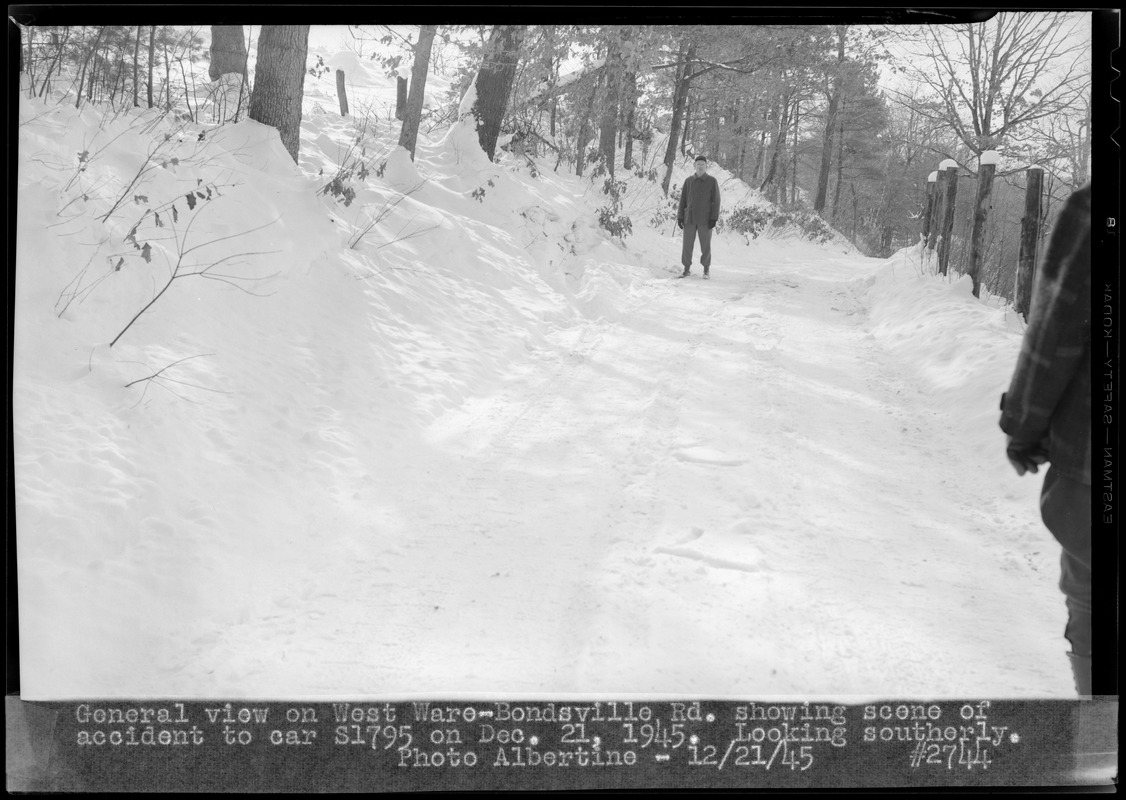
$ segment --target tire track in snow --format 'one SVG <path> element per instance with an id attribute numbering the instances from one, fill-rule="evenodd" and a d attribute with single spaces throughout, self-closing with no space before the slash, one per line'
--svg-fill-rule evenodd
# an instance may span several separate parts
<path id="1" fill-rule="evenodd" d="M 583 321 L 548 338 L 557 346 L 520 366 L 495 395 L 478 397 L 434 424 L 432 449 L 403 472 L 399 543 L 374 556 L 354 551 L 359 580 L 326 607 L 342 639 L 361 645 L 330 652 L 337 686 L 344 676 L 380 691 L 655 692 L 710 694 L 1018 694 L 1007 654 L 992 652 L 980 604 L 1020 584 L 986 594 L 963 575 L 966 541 L 950 533 L 970 518 L 965 506 L 938 510 L 923 481 L 965 486 L 966 478 L 956 476 L 958 449 L 945 414 L 919 414 L 926 400 L 867 333 L 862 302 L 850 285 L 772 267 L 725 270 L 708 283 L 658 281 L 634 287 L 631 306 L 615 322 Z M 315 623 L 282 619 L 295 642 Z M 980 664 L 967 664 L 962 656 L 972 646 L 983 654 Z"/>
<path id="2" fill-rule="evenodd" d="M 728 473 L 722 480 L 736 480 L 747 459 L 730 456 L 706 423 L 703 427 L 693 418 L 710 410 L 695 398 L 710 351 L 732 344 L 719 341 L 730 299 L 718 280 L 700 286 L 687 282 L 677 285 L 677 291 L 655 297 L 632 320 L 630 337 L 619 356 L 640 361 L 656 352 L 659 366 L 647 432 L 634 440 L 634 450 L 649 467 L 631 487 L 637 512 L 631 524 L 620 524 L 603 560 L 599 585 L 602 598 L 600 613 L 590 621 L 582 671 L 584 685 L 620 691 L 691 691 L 700 689 L 702 653 L 707 653 L 706 640 L 712 600 L 718 599 L 714 584 L 730 583 L 700 571 L 709 567 L 744 576 L 759 569 L 757 556 L 740 533 L 730 537 L 739 547 L 735 559 L 709 551 L 715 526 L 705 522 L 712 515 L 699 507 L 714 504 L 714 489 L 702 494 L 692 485 L 686 492 L 679 482 L 694 472 L 718 470 Z M 744 369 L 755 372 L 759 365 L 749 358 Z M 692 648 L 694 634 L 704 646 Z"/>

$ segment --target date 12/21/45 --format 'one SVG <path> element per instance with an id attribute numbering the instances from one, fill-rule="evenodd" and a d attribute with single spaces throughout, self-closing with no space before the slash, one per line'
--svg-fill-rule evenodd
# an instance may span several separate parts
<path id="1" fill-rule="evenodd" d="M 723 769 L 727 767 L 760 767 L 767 770 L 777 766 L 788 767 L 793 771 L 804 771 L 811 767 L 814 761 L 811 745 L 792 746 L 784 739 L 775 743 L 773 747 L 754 744 L 740 744 L 733 739 L 721 756 L 716 746 L 691 742 L 687 747 L 690 766 L 707 766 Z"/>

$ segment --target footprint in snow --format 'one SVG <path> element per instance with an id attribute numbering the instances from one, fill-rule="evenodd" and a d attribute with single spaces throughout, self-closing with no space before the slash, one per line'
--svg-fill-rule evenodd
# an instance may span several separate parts
<path id="1" fill-rule="evenodd" d="M 747 535 L 753 532 L 751 521 L 741 521 L 726 531 L 706 536 L 701 528 L 693 528 L 687 538 L 670 546 L 661 546 L 654 548 L 654 553 L 671 555 L 699 562 L 704 566 L 748 572 L 758 572 L 764 568 L 764 557 L 760 549 L 748 541 Z"/>
<path id="2" fill-rule="evenodd" d="M 705 465 L 730 467 L 739 466 L 747 463 L 747 459 L 732 458 L 717 450 L 706 447 L 690 447 L 673 452 L 674 457 L 683 462 L 705 464 Z"/>

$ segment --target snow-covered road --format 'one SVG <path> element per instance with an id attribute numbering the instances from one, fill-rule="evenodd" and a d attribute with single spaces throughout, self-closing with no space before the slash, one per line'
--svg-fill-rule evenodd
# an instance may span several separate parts
<path id="1" fill-rule="evenodd" d="M 1066 695 L 1070 689 L 1059 641 L 1043 633 L 1062 613 L 1052 594 L 1029 595 L 1029 580 L 1055 568 L 1050 552 L 1027 553 L 1028 509 L 981 490 L 981 466 L 968 459 L 955 409 L 938 408 L 872 334 L 855 256 L 811 262 L 795 260 L 757 265 L 715 264 L 713 280 L 636 279 L 621 313 L 555 330 L 503 383 L 435 420 L 415 453 L 397 455 L 375 484 L 337 485 L 338 515 L 301 563 L 300 586 L 279 587 L 279 613 L 228 629 L 214 651 L 220 690 L 289 695 L 295 685 L 333 694 L 480 693 L 668 693 L 680 695 L 989 696 Z M 364 498 L 396 498 L 375 539 Z"/>
<path id="2" fill-rule="evenodd" d="M 672 278 L 680 247 L 668 200 L 654 181 L 635 179 L 625 205 L 635 229 L 624 241 L 599 229 L 600 182 L 520 161 L 489 161 L 470 128 L 458 125 L 420 146 L 418 160 L 314 103 L 305 119 L 299 170 L 268 127 L 245 122 L 174 142 L 177 159 L 202 171 L 159 169 L 146 190 L 215 264 L 234 261 L 240 286 L 179 280 L 111 349 L 109 342 L 152 298 L 178 243 L 146 208 L 102 220 L 116 192 L 92 201 L 60 165 L 105 137 L 90 185 L 127 187 L 149 145 L 174 143 L 138 111 L 108 125 L 98 111 L 25 99 L 21 109 L 17 309 L 13 394 L 23 697 L 361 698 L 423 694 L 921 697 L 1071 697 L 1056 546 L 1037 517 L 1038 478 L 1017 478 L 1005 463 L 995 407 L 1020 350 L 1021 320 L 1000 298 L 973 298 L 968 277 L 940 276 L 916 247 L 884 261 L 863 257 L 839 235 L 814 243 L 796 226 L 773 225 L 751 241 L 729 227 L 717 230 L 712 280 Z M 318 191 L 357 135 L 387 160 L 345 205 Z M 717 165 L 729 209 L 773 206 Z M 225 186 L 234 173 L 241 181 L 211 201 L 175 206 L 202 181 Z M 153 243 L 153 261 L 129 251 L 131 231 Z"/>

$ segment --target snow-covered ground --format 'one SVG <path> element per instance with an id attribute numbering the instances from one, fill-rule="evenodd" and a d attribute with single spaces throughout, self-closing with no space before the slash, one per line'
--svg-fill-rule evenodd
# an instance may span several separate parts
<path id="1" fill-rule="evenodd" d="M 323 37 L 310 52 L 349 70 L 353 107 L 373 109 L 376 125 L 338 116 L 332 75 L 307 79 L 301 162 L 295 168 L 273 130 L 252 122 L 213 126 L 62 103 L 21 100 L 14 406 L 23 697 L 310 697 L 659 694 L 705 696 L 1072 697 L 1056 545 L 1037 517 L 1038 477 L 1017 478 L 1005 460 L 997 407 L 1019 350 L 1021 319 L 996 298 L 973 299 L 968 279 L 938 277 L 917 248 L 884 261 L 860 257 L 848 243 L 813 244 L 786 230 L 770 238 L 717 234 L 711 280 L 676 280 L 680 243 L 674 224 L 650 227 L 660 188 L 629 174 L 633 233 L 622 245 L 597 228 L 601 184 L 539 160 L 537 175 L 511 154 L 489 163 L 464 124 L 424 135 L 415 162 L 393 148 L 399 128 L 384 117 L 394 84 Z M 319 193 L 356 141 L 371 168 L 349 205 Z M 717 168 L 729 209 L 755 194 Z"/>

